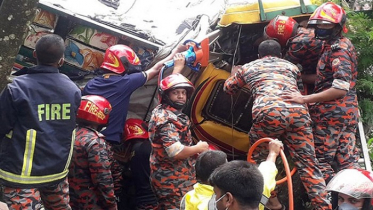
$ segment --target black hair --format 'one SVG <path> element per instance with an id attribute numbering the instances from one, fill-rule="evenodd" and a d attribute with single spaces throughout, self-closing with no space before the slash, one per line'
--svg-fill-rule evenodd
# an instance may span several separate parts
<path id="1" fill-rule="evenodd" d="M 211 185 L 220 189 L 224 193 L 230 192 L 241 206 L 244 207 L 257 208 L 260 202 L 262 196 L 263 188 L 264 183 L 262 174 L 255 165 L 242 160 L 235 160 L 224 164 L 215 169 L 211 175 L 209 179 Z"/>
<path id="2" fill-rule="evenodd" d="M 269 56 L 281 57 L 281 47 L 279 43 L 277 41 L 273 40 L 265 40 L 259 44 L 258 50 L 259 54 L 260 57 Z"/>
<path id="3" fill-rule="evenodd" d="M 201 182 L 205 183 L 207 182 L 209 177 L 216 168 L 223 164 L 227 162 L 227 155 L 223 152 L 221 151 L 209 150 L 200 154 L 197 158 L 195 166 L 196 172 L 196 178 Z"/>
<path id="4" fill-rule="evenodd" d="M 58 64 L 59 61 L 63 56 L 65 49 L 64 41 L 63 40 L 59 35 L 53 34 L 49 34 L 42 37 L 37 41 L 35 49 L 37 58 L 38 64 L 47 65 L 51 65 Z"/>

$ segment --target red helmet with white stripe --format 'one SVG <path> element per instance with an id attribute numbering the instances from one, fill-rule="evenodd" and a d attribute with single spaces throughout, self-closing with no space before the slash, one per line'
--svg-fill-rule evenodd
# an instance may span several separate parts
<path id="1" fill-rule="evenodd" d="M 149 134 L 147 128 L 148 128 L 147 123 L 140 119 L 129 118 L 131 119 L 127 119 L 124 128 L 124 141 L 127 141 L 133 139 L 147 139 L 149 138 Z"/>
<path id="2" fill-rule="evenodd" d="M 328 24 L 332 23 L 339 24 L 343 28 L 346 21 L 346 14 L 344 9 L 340 6 L 332 2 L 326 2 L 318 7 L 310 17 L 309 20 L 308 25 L 323 24 Z"/>
<path id="3" fill-rule="evenodd" d="M 125 45 L 122 45 L 118 44 L 120 45 L 115 45 L 110 47 L 106 50 L 104 60 L 101 66 L 101 68 L 108 70 L 115 73 L 120 74 L 126 73 L 129 74 L 142 71 L 141 63 L 140 60 L 134 51 L 129 47 Z"/>

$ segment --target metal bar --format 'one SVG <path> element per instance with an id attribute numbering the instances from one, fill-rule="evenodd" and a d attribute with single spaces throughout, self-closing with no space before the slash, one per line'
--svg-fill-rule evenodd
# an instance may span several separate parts
<path id="1" fill-rule="evenodd" d="M 371 164 L 368 151 L 367 142 L 366 140 L 364 131 L 362 122 L 360 121 L 359 120 L 358 127 L 358 133 L 359 131 L 360 140 L 362 147 L 363 157 L 364 161 L 365 169 L 369 171 L 373 171 L 372 170 Z"/>
<path id="2" fill-rule="evenodd" d="M 308 13 L 307 8 L 305 5 L 304 0 L 300 0 L 300 3 L 301 11 L 303 14 Z"/>
<path id="3" fill-rule="evenodd" d="M 260 15 L 260 19 L 261 21 L 265 21 L 267 20 L 266 15 L 264 10 L 264 6 L 263 5 L 262 0 L 258 0 Z"/>

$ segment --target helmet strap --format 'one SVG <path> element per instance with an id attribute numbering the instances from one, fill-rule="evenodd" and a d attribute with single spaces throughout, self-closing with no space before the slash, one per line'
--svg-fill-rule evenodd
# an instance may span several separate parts
<path id="1" fill-rule="evenodd" d="M 324 40 L 337 39 L 341 36 L 342 28 L 338 27 L 340 26 L 335 26 L 335 27 L 328 29 L 323 29 L 316 27 L 315 32 L 315 37 L 318 39 Z"/>
<path id="2" fill-rule="evenodd" d="M 172 107 L 178 110 L 182 110 L 185 107 L 186 103 L 182 104 L 177 102 L 173 102 L 170 98 L 169 99 L 168 92 L 166 92 L 163 97 L 162 99 L 162 103 L 164 102 L 171 106 Z"/>

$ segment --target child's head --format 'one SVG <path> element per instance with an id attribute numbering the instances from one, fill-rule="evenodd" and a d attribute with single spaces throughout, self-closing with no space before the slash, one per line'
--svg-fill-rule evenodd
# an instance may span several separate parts
<path id="1" fill-rule="evenodd" d="M 216 168 L 223 164 L 227 162 L 227 156 L 224 152 L 216 150 L 209 150 L 200 154 L 197 159 L 195 166 L 196 172 L 196 177 L 198 181 L 204 184 L 208 184 L 208 179 L 209 177 L 215 169 Z"/>

